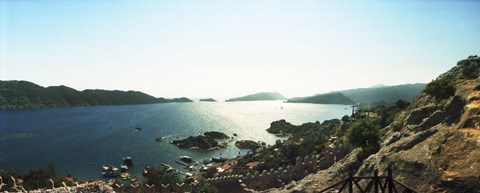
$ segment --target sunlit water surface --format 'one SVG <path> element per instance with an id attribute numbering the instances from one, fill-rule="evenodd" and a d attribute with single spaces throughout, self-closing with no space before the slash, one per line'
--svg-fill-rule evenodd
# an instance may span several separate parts
<path id="1" fill-rule="evenodd" d="M 10 167 L 22 172 L 29 168 L 44 167 L 50 164 L 54 164 L 61 174 L 71 174 L 78 179 L 101 178 L 100 165 L 121 165 L 123 157 L 131 156 L 135 164 L 132 173 L 139 175 L 142 171 L 145 164 L 157 166 L 162 162 L 181 168 L 175 161 L 180 155 L 188 155 L 197 160 L 214 157 L 224 157 L 231 158 L 237 156 L 240 150 L 234 146 L 234 142 L 230 142 L 229 146 L 225 149 L 210 151 L 181 149 L 167 142 L 178 137 L 182 138 L 191 135 L 197 135 L 207 131 L 221 131 L 232 137 L 234 132 L 239 136 L 234 139 L 247 139 L 257 141 L 263 141 L 269 144 L 274 143 L 278 138 L 266 131 L 272 121 L 283 119 L 294 124 L 327 120 L 340 117 L 351 112 L 349 106 L 339 105 L 328 105 L 284 103 L 280 101 L 261 101 L 257 102 L 222 102 L 212 103 L 206 102 L 111 106 L 84 107 L 32 110 L 0 110 L 0 168 Z M 155 136 L 165 136 L 164 140 L 160 142 L 155 142 Z M 136 131 L 134 127 L 145 128 L 141 131 Z M 247 152 L 241 151 L 241 155 Z"/>

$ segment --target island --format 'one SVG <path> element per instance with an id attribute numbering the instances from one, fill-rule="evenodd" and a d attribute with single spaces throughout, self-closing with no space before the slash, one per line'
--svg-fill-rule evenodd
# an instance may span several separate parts
<path id="1" fill-rule="evenodd" d="M 205 99 L 201 99 L 198 101 L 203 102 L 217 102 L 215 99 L 211 98 L 203 98 Z"/>
<path id="2" fill-rule="evenodd" d="M 221 144 L 215 139 L 226 139 L 229 137 L 225 134 L 220 132 L 210 131 L 212 132 L 206 132 L 202 135 L 194 136 L 190 136 L 184 139 L 176 140 L 170 142 L 180 148 L 200 149 L 205 150 L 214 150 L 227 147 L 225 146 L 227 145 Z"/>
<path id="3" fill-rule="evenodd" d="M 186 97 L 170 99 L 162 98 L 163 97 L 157 98 L 139 91 L 126 91 L 112 90 L 88 89 L 81 91 L 65 86 L 57 86 L 43 87 L 31 82 L 25 81 L 19 81 L 14 80 L 10 81 L 0 81 L 0 109 L 28 109 L 47 108 L 68 107 L 85 106 L 108 105 L 146 104 L 176 102 L 194 102 Z"/>
<path id="4" fill-rule="evenodd" d="M 228 99 L 227 98 L 226 102 L 245 101 L 253 101 L 272 100 L 284 100 L 288 99 L 284 97 L 284 96 L 277 92 L 259 92 L 261 93 L 257 93 L 249 95 L 239 97 Z"/>
<path id="5" fill-rule="evenodd" d="M 353 105 L 357 103 L 351 99 L 347 97 L 343 94 L 339 92 L 333 92 L 335 93 L 320 94 L 308 97 L 302 97 L 292 98 L 287 101 L 289 103 L 305 103 L 324 104 L 334 104 Z"/>
<path id="6" fill-rule="evenodd" d="M 251 140 L 240 140 L 235 142 L 235 146 L 240 149 L 249 149 L 253 151 L 263 146 L 264 145 L 263 143 L 259 143 Z"/>

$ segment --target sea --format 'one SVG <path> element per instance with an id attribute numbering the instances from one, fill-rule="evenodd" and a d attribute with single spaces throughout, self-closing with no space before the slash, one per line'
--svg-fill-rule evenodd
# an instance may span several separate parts
<path id="1" fill-rule="evenodd" d="M 249 102 L 205 102 L 132 105 L 79 107 L 29 110 L 0 110 L 0 169 L 7 168 L 12 168 L 21 173 L 31 168 L 41 168 L 53 164 L 60 175 L 70 174 L 77 179 L 82 180 L 96 178 L 102 178 L 100 165 L 120 166 L 124 157 L 132 157 L 134 165 L 129 172 L 140 176 L 144 165 L 159 167 L 163 163 L 169 164 L 183 171 L 182 166 L 174 162 L 181 156 L 189 156 L 198 161 L 214 157 L 231 158 L 248 153 L 247 150 L 240 150 L 234 146 L 235 140 L 247 140 L 262 141 L 268 144 L 274 144 L 276 140 L 286 139 L 267 133 L 266 129 L 270 126 L 271 122 L 282 119 L 296 125 L 308 122 L 323 121 L 351 114 L 351 107 L 344 105 L 334 105 L 287 103 L 283 101 L 253 101 Z M 236 134 L 233 140 L 225 140 L 228 144 L 227 148 L 209 151 L 201 150 L 181 149 L 169 143 L 169 141 L 203 133 L 207 131 L 220 131 L 231 137 Z M 155 140 L 157 136 L 164 136 L 163 140 L 159 142 Z M 135 127 L 143 128 L 140 132 Z"/>

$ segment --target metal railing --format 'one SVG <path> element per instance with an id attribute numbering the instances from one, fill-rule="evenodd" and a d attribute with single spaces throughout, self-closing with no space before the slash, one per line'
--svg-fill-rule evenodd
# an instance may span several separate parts
<path id="1" fill-rule="evenodd" d="M 343 192 L 354 193 L 352 192 L 369 193 L 373 192 L 376 193 L 417 193 L 416 191 L 409 187 L 393 179 L 391 169 L 387 169 L 387 176 L 379 176 L 378 171 L 374 171 L 374 176 L 353 176 L 353 172 L 349 174 L 349 177 L 335 184 L 324 189 L 319 191 L 320 193 L 333 192 L 341 193 Z"/>

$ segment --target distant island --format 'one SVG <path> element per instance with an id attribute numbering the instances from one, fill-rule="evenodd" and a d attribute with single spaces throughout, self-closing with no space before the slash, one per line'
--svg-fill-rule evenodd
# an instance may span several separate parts
<path id="1" fill-rule="evenodd" d="M 84 106 L 107 105 L 145 104 L 176 102 L 194 102 L 186 97 L 171 99 L 161 98 L 156 98 L 147 94 L 137 91 L 121 91 L 117 90 L 109 91 L 110 90 L 88 89 L 83 91 L 79 91 L 66 86 L 57 86 L 43 87 L 28 81 L 19 81 L 14 80 L 10 81 L 0 81 L 0 109 L 27 109 L 46 108 L 67 107 Z"/>
<path id="2" fill-rule="evenodd" d="M 217 102 L 215 99 L 211 98 L 204 98 L 206 99 L 201 99 L 198 101 L 205 102 Z"/>
<path id="3" fill-rule="evenodd" d="M 245 101 L 252 101 L 271 100 L 286 100 L 286 98 L 284 96 L 277 92 L 259 92 L 261 93 L 257 93 L 249 95 L 239 97 L 228 99 L 227 98 L 226 102 Z"/>
<path id="4" fill-rule="evenodd" d="M 301 97 L 289 99 L 287 102 L 292 103 L 306 103 L 325 104 L 339 104 L 350 105 L 357 104 L 353 100 L 347 97 L 343 94 L 339 92 L 337 92 L 333 93 L 321 94 L 308 97 Z"/>

